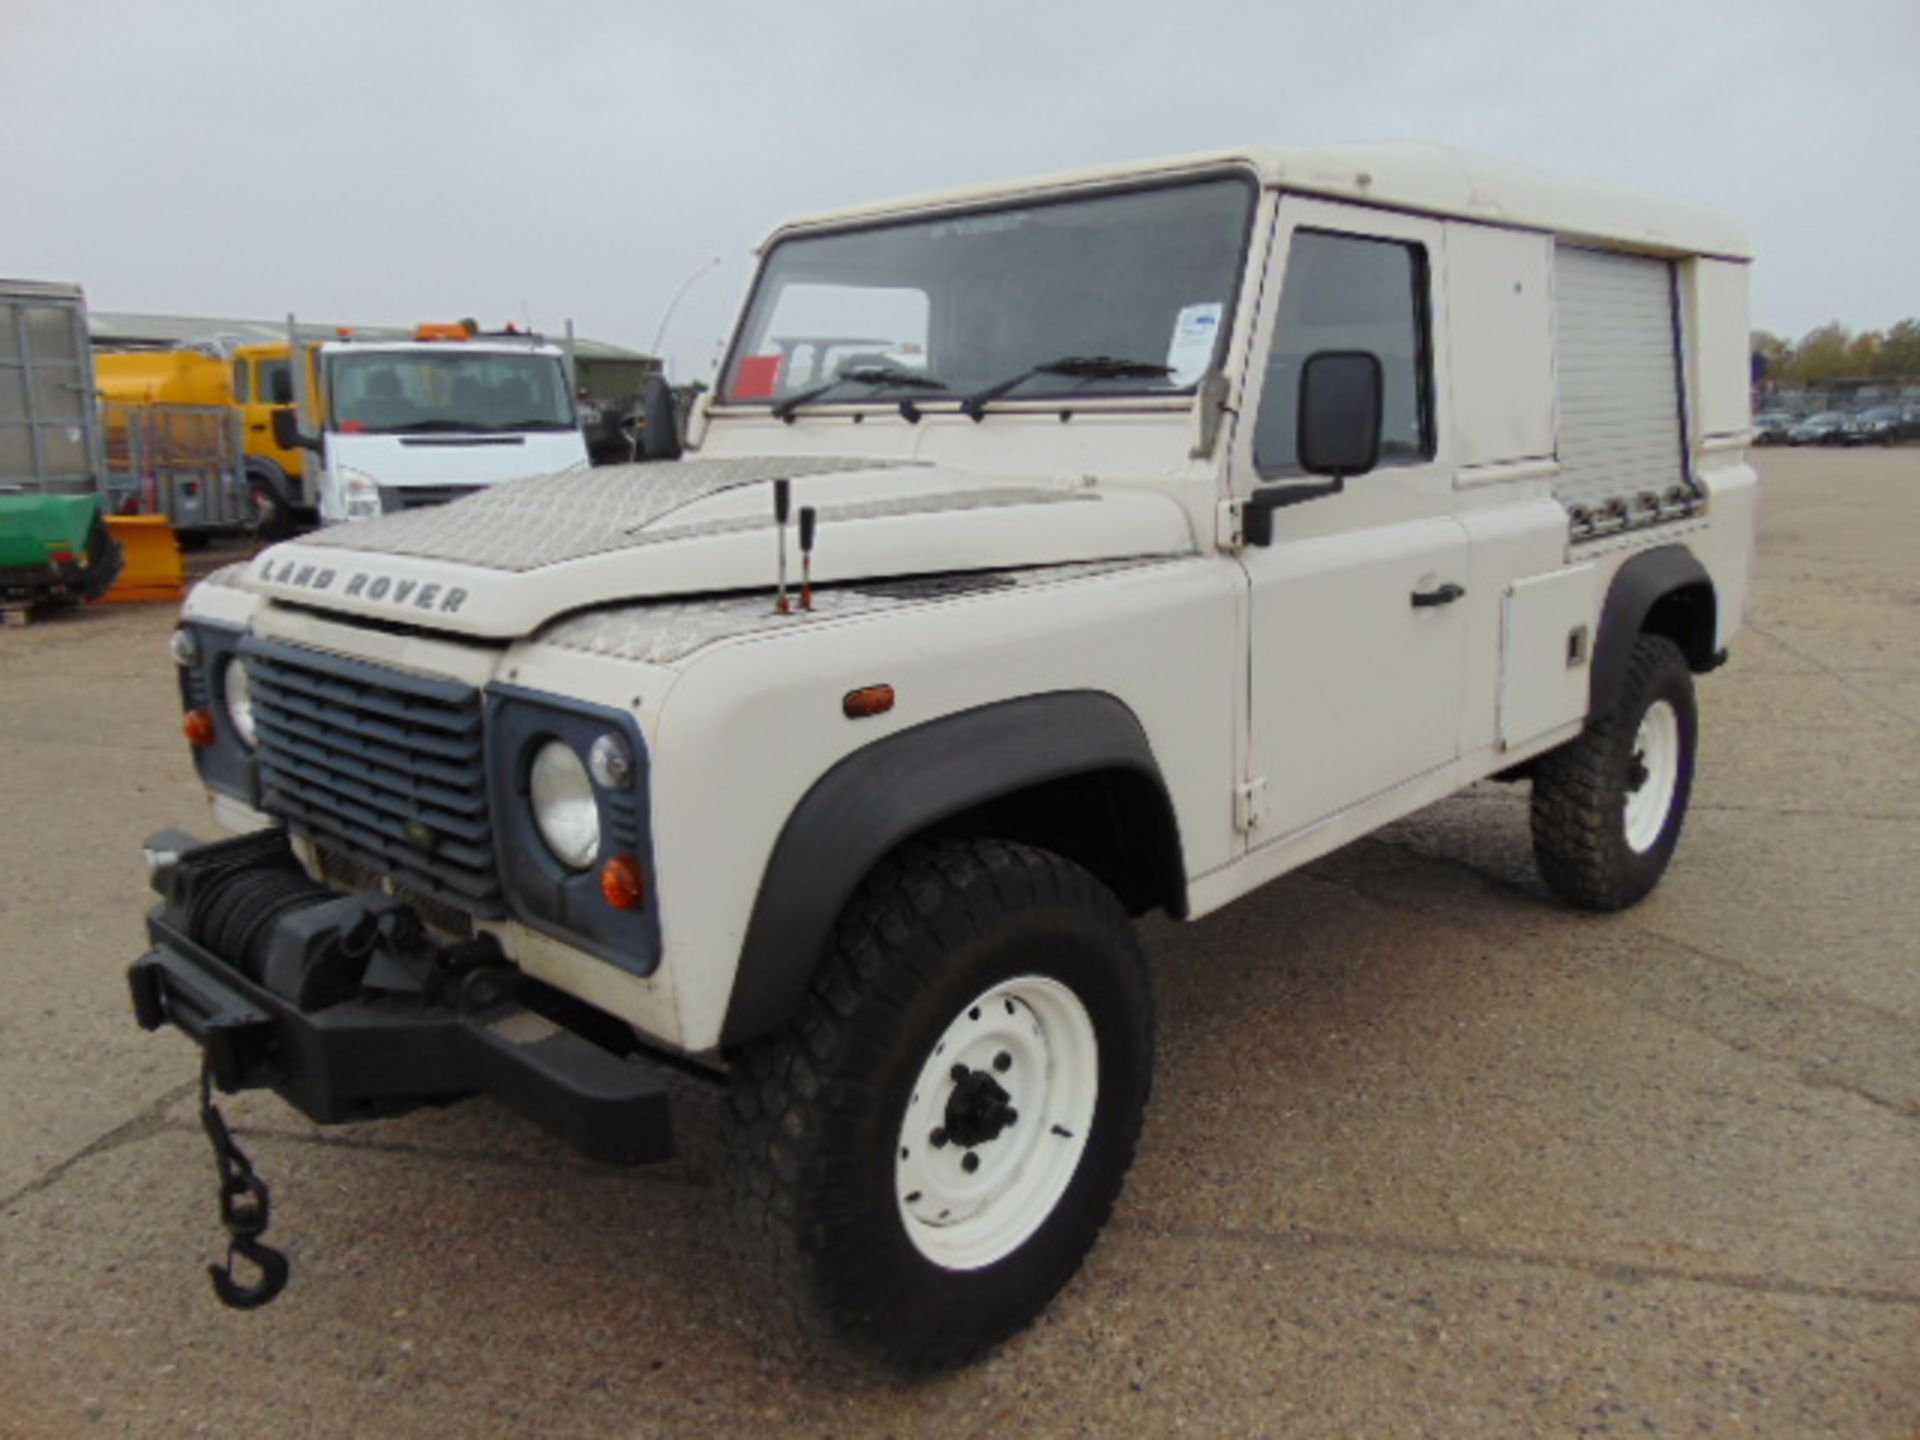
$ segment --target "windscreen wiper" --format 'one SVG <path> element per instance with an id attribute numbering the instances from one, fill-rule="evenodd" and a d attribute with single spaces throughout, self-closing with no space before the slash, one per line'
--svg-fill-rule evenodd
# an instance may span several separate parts
<path id="1" fill-rule="evenodd" d="M 964 398 L 960 403 L 960 411 L 977 422 L 983 419 L 986 405 L 1012 391 L 1036 376 L 1052 375 L 1085 380 L 1162 378 L 1172 373 L 1171 366 L 1110 356 L 1067 356 L 1035 365 L 1006 381 L 999 382 Z"/>
<path id="2" fill-rule="evenodd" d="M 800 392 L 776 404 L 771 413 L 782 422 L 791 423 L 799 407 L 816 401 L 844 384 L 859 384 L 875 388 L 886 386 L 922 390 L 946 390 L 945 383 L 931 376 L 894 367 L 876 366 L 861 366 L 843 372 L 825 383 Z"/>

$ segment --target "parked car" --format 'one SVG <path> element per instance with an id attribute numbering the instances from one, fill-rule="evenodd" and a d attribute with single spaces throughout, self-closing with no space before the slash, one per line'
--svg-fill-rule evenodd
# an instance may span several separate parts
<path id="1" fill-rule="evenodd" d="M 1754 443 L 1764 445 L 1788 443 L 1790 433 L 1795 423 L 1793 415 L 1783 411 L 1761 412 L 1753 418 Z"/>
<path id="2" fill-rule="evenodd" d="M 1849 418 L 1842 431 L 1842 443 L 1848 446 L 1871 444 L 1891 445 L 1899 435 L 1902 417 L 1898 406 L 1881 406 L 1864 411 Z"/>
<path id="3" fill-rule="evenodd" d="M 1795 446 L 1810 444 L 1832 445 L 1842 443 L 1844 431 L 1849 417 L 1838 411 L 1828 411 L 1814 415 L 1794 426 L 1788 433 L 1788 442 Z"/>
<path id="4" fill-rule="evenodd" d="M 1877 407 L 1872 413 L 1884 416 L 1891 429 L 1891 440 L 1895 442 L 1920 439 L 1920 403 L 1900 402 Z"/>

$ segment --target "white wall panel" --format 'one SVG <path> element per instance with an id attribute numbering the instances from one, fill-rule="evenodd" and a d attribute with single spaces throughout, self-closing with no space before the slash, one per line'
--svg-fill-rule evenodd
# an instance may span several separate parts
<path id="1" fill-rule="evenodd" d="M 1552 326 L 1549 299 L 1553 241 L 1538 233 L 1451 222 L 1445 228 L 1450 293 L 1452 412 L 1442 412 L 1442 425 L 1452 424 L 1455 463 L 1467 467 L 1550 457 L 1553 452 Z"/>
<path id="2" fill-rule="evenodd" d="M 1688 262 L 1694 394 L 1696 398 L 1695 434 L 1699 437 L 1738 435 L 1750 428 L 1750 354 L 1748 266 L 1743 263 L 1702 258 Z"/>

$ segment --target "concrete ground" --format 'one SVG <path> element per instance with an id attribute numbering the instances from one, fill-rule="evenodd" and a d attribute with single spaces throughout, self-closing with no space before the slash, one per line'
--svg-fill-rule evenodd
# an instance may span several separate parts
<path id="1" fill-rule="evenodd" d="M 1703 752 L 1688 833 L 1665 886 L 1631 914 L 1596 919 L 1551 904 L 1529 861 L 1524 794 L 1482 786 L 1192 926 L 1149 925 L 1165 1017 L 1159 1087 L 1142 1154 L 1113 1225 L 1080 1278 L 1036 1325 L 972 1371 L 912 1389 L 876 1384 L 774 1354 L 725 1278 L 704 1093 L 682 1111 L 692 1153 L 656 1171 L 598 1169 L 487 1104 L 323 1133 L 259 1094 L 227 1107 L 276 1197 L 274 1235 L 297 1267 L 287 1295 L 253 1315 L 218 1308 L 202 1269 L 218 1252 L 211 1161 L 190 1107 L 191 1047 L 132 1026 L 122 976 L 141 939 L 140 837 L 202 813 L 178 731 L 167 607 L 95 611 L 0 637 L 0 1433 L 460 1435 L 1219 1433 L 1297 1436 L 1742 1435 L 1914 1437 L 1920 1424 L 1920 773 L 1920 448 L 1888 452 L 1760 451 L 1767 484 L 1753 619 L 1728 668 L 1703 682 Z"/>

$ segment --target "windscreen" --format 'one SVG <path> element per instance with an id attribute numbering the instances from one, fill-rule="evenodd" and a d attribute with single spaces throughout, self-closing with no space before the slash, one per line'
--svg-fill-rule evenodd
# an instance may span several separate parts
<path id="1" fill-rule="evenodd" d="M 346 432 L 395 433 L 429 430 L 481 432 L 572 429 L 575 425 L 573 405 L 566 388 L 564 369 L 559 356 L 447 349 L 431 351 L 373 351 L 335 355 L 329 360 L 327 390 L 333 427 Z"/>
<path id="2" fill-rule="evenodd" d="M 995 208 L 784 240 L 774 247 L 763 267 L 724 378 L 722 397 L 733 402 L 778 401 L 847 374 L 909 374 L 919 385 L 860 384 L 842 398 L 964 396 L 1058 361 L 1093 357 L 1130 363 L 1126 374 L 1034 374 L 1006 397 L 1011 400 L 1083 393 L 1175 393 L 1192 388 L 1221 354 L 1241 276 L 1257 190 L 1249 179 L 1224 177 L 1063 200 Z"/>

